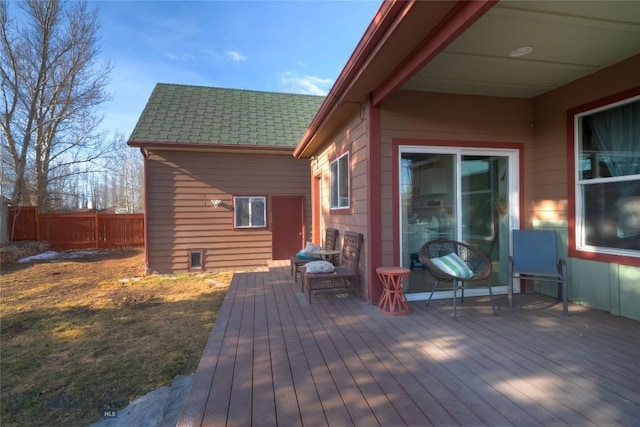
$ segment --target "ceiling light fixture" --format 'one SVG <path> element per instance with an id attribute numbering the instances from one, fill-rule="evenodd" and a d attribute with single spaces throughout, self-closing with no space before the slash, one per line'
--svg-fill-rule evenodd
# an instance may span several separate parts
<path id="1" fill-rule="evenodd" d="M 513 58 L 521 57 L 525 56 L 529 54 L 533 51 L 533 47 L 529 46 L 524 46 L 514 49 L 509 52 L 509 56 Z"/>

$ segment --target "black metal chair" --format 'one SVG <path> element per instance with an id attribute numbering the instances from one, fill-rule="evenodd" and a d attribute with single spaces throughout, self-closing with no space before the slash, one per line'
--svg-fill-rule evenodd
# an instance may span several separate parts
<path id="1" fill-rule="evenodd" d="M 485 282 L 488 289 L 492 306 L 493 314 L 496 315 L 496 309 L 493 297 L 491 286 L 488 279 L 492 271 L 492 264 L 491 260 L 480 248 L 457 241 L 444 239 L 440 239 L 427 242 L 421 248 L 419 252 L 420 261 L 427 266 L 428 271 L 435 280 L 433 288 L 427 304 L 428 307 L 439 282 L 452 282 L 453 288 L 453 316 L 457 321 L 457 291 L 462 290 L 461 301 L 464 302 L 464 290 L 466 284 L 474 285 L 480 282 Z M 442 262 L 433 261 L 449 255 L 454 253 L 468 268 L 468 274 L 456 273 L 451 269 L 443 269 Z"/>

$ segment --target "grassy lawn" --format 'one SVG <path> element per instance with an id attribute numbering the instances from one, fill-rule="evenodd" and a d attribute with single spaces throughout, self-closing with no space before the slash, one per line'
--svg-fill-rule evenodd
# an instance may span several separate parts
<path id="1" fill-rule="evenodd" d="M 83 426 L 99 419 L 104 409 L 123 409 L 130 401 L 164 385 L 169 385 L 175 375 L 194 373 L 231 279 L 232 273 L 143 277 L 144 256 L 139 249 L 102 251 L 77 259 L 31 262 L 3 268 L 0 284 L 0 346 L 1 426 L 67 425 Z"/>

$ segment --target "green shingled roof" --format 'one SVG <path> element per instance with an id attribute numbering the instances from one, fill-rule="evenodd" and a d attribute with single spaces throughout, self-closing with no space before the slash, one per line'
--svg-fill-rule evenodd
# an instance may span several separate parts
<path id="1" fill-rule="evenodd" d="M 320 96 L 265 92 L 231 89 L 169 84 L 157 84 L 128 142 L 133 145 L 137 143 L 183 143 L 188 144 L 261 146 L 278 147 L 295 147 L 325 98 Z"/>

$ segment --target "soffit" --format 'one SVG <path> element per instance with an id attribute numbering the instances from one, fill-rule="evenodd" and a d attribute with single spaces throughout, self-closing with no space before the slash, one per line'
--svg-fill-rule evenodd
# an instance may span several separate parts
<path id="1" fill-rule="evenodd" d="M 402 89 L 448 93 L 531 98 L 578 79 L 622 60 L 640 53 L 640 1 L 502 1 L 490 10 L 403 85 Z M 521 46 L 531 46 L 534 50 L 528 55 L 518 58 L 509 57 L 509 52 Z"/>
<path id="2" fill-rule="evenodd" d="M 324 106 L 330 119 L 323 122 L 321 128 L 312 127 L 310 142 L 299 155 L 307 157 L 323 144 L 351 118 L 353 114 L 362 114 L 362 101 L 389 76 L 416 47 L 458 4 L 458 0 L 442 0 L 437 2 L 423 1 L 403 3 L 401 12 L 392 18 L 384 15 L 394 9 L 384 2 L 374 18 L 330 92 Z M 380 21 L 389 20 L 388 24 L 381 28 Z"/>

